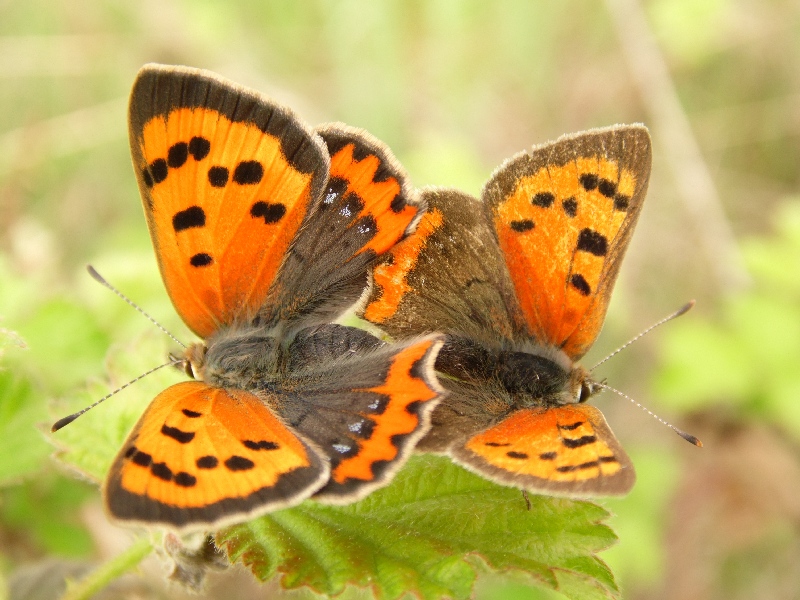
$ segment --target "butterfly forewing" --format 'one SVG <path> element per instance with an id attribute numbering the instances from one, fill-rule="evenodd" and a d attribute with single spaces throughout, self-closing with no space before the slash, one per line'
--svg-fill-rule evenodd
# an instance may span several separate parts
<path id="1" fill-rule="evenodd" d="M 215 529 L 226 523 L 239 520 L 298 502 L 312 494 L 328 480 L 329 466 L 313 445 L 303 440 L 276 418 L 263 401 L 245 390 L 215 388 L 201 382 L 183 382 L 169 388 L 157 396 L 131 433 L 114 462 L 104 489 L 105 502 L 112 517 L 120 520 L 147 523 L 158 523 L 178 530 Z"/>
<path id="2" fill-rule="evenodd" d="M 512 277 L 515 292 L 525 319 L 528 334 L 540 343 L 555 345 L 575 361 L 588 350 L 600 331 L 616 276 L 644 199 L 649 177 L 651 157 L 649 135 L 643 126 L 618 126 L 574 135 L 517 155 L 499 168 L 484 188 L 483 196 L 504 257 Z"/>
<path id="3" fill-rule="evenodd" d="M 378 259 L 414 229 L 424 210 L 403 169 L 386 146 L 367 132 L 340 124 L 328 124 L 317 129 L 324 141 L 331 157 L 329 182 L 321 200 L 307 218 L 300 235 L 290 249 L 273 290 L 261 314 L 264 322 L 290 321 L 303 317 L 304 323 L 329 321 L 358 301 L 367 283 L 368 272 Z"/>
<path id="4" fill-rule="evenodd" d="M 134 167 L 139 181 L 144 207 L 165 284 L 178 313 L 195 333 L 206 338 L 221 325 L 254 317 L 264 302 L 288 248 L 309 209 L 318 200 L 327 179 L 328 158 L 321 140 L 285 108 L 262 96 L 232 84 L 210 73 L 193 69 L 148 65 L 141 70 L 132 92 L 130 106 L 130 138 Z"/>
<path id="5" fill-rule="evenodd" d="M 589 405 L 582 404 L 547 408 L 536 408 L 519 410 L 492 427 L 471 437 L 463 444 L 452 448 L 451 453 L 458 462 L 480 473 L 489 474 L 498 481 L 532 491 L 573 496 L 620 495 L 627 493 L 635 482 L 635 473 L 632 463 L 612 433 L 599 410 Z"/>

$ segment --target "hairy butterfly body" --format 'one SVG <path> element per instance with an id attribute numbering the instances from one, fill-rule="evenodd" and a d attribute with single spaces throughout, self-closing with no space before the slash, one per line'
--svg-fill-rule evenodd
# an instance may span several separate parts
<path id="1" fill-rule="evenodd" d="M 448 336 L 435 364 L 448 395 L 434 411 L 432 429 L 417 448 L 449 453 L 456 462 L 492 480 L 537 492 L 576 497 L 625 494 L 635 482 L 634 467 L 598 409 L 583 403 L 600 388 L 577 363 L 600 332 L 618 270 L 645 197 L 651 163 L 650 136 L 643 126 L 632 125 L 587 131 L 518 154 L 499 167 L 484 188 L 480 202 L 455 190 L 428 189 L 421 195 L 429 209 L 414 234 L 397 246 L 375 271 L 373 285 L 361 309 L 362 315 L 398 339 L 422 332 L 441 331 Z"/>
<path id="2" fill-rule="evenodd" d="M 276 102 L 205 71 L 148 64 L 139 72 L 130 100 L 130 144 L 144 209 L 165 286 L 181 318 L 205 342 L 190 346 L 185 357 L 188 372 L 197 380 L 176 384 L 158 395 L 135 426 L 112 465 L 102 491 L 111 517 L 122 522 L 164 525 L 180 532 L 215 528 L 316 497 L 331 502 L 351 502 L 388 481 L 429 426 L 430 414 L 442 395 L 432 370 L 441 341 L 434 335 L 389 345 L 360 330 L 331 323 L 360 297 L 374 262 L 414 229 L 424 209 L 407 184 L 405 174 L 384 145 L 362 131 L 335 124 L 312 130 Z"/>

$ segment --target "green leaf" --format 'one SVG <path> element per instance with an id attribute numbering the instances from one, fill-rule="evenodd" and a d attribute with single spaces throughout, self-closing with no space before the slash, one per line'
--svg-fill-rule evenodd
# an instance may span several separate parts
<path id="1" fill-rule="evenodd" d="M 596 504 L 531 495 L 531 511 L 527 510 L 519 490 L 497 486 L 452 464 L 447 458 L 430 455 L 415 456 L 389 486 L 352 505 L 337 507 L 308 502 L 220 532 L 217 539 L 233 561 L 243 561 L 261 581 L 281 573 L 284 588 L 305 586 L 327 595 L 341 593 L 348 584 L 362 587 L 371 586 L 376 598 L 396 599 L 411 591 L 422 598 L 469 598 L 478 572 L 522 571 L 536 584 L 559 591 L 569 598 L 615 598 L 618 591 L 610 570 L 595 554 L 616 542 L 615 534 L 603 523 L 610 515 Z"/>
<path id="2" fill-rule="evenodd" d="M 13 484 L 38 471 L 49 455 L 51 448 L 41 433 L 35 427 L 45 418 L 44 403 L 36 401 L 36 397 L 28 380 L 9 371 L 0 371 L 0 488 Z"/>
<path id="3" fill-rule="evenodd" d="M 83 483 L 45 472 L 21 485 L 3 490 L 0 494 L 0 520 L 11 539 L 24 542 L 28 547 L 41 548 L 51 553 L 69 557 L 84 557 L 91 554 L 93 546 L 91 537 L 82 523 L 79 507 L 92 493 L 91 488 Z"/>
<path id="4" fill-rule="evenodd" d="M 185 379 L 185 375 L 168 366 L 141 379 L 108 399 L 51 436 L 59 449 L 57 457 L 90 478 L 99 481 L 104 477 L 110 465 L 136 421 L 156 395 L 173 383 Z M 110 381 L 105 383 L 96 382 L 57 405 L 55 409 L 62 417 L 87 406 L 167 360 L 168 354 L 168 340 L 158 331 L 147 333 L 129 345 L 114 347 L 107 360 Z"/>

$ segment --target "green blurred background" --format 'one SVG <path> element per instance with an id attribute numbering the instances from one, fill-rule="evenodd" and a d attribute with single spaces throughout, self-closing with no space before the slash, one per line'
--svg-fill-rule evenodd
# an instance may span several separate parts
<path id="1" fill-rule="evenodd" d="M 0 595 L 47 599 L 64 577 L 115 556 L 132 538 L 104 521 L 96 484 L 81 482 L 50 458 L 54 449 L 42 431 L 78 396 L 87 396 L 86 381 L 105 381 L 110 347 L 120 355 L 159 335 L 142 318 L 85 276 L 84 265 L 89 262 L 183 339 L 192 339 L 171 308 L 158 275 L 128 155 L 126 124 L 127 92 L 140 65 L 152 61 L 205 67 L 289 103 L 309 124 L 337 120 L 365 128 L 390 145 L 417 185 L 453 185 L 476 194 L 493 169 L 512 153 L 569 132 L 617 123 L 643 122 L 651 128 L 655 149 L 649 195 L 621 273 L 603 334 L 586 360 L 588 365 L 690 298 L 698 299 L 697 309 L 639 342 L 599 369 L 608 382 L 704 440 L 705 448 L 694 448 L 622 398 L 607 394 L 596 400 L 636 464 L 640 481 L 628 498 L 607 502 L 620 543 L 602 556 L 612 565 L 627 599 L 800 598 L 800 187 L 800 4 L 787 0 L 625 0 L 553 2 L 542 0 L 462 1 L 448 0 L 228 1 L 0 0 Z M 179 597 L 164 586 L 158 561 L 152 558 L 109 597 Z M 258 586 L 237 570 L 212 577 L 208 597 L 253 598 L 275 594 L 275 585 Z M 552 597 L 520 583 L 492 581 L 481 583 L 476 594 L 485 599 Z M 134 359 L 143 368 L 163 362 L 162 352 Z M 37 587 L 50 595 L 24 594 Z"/>

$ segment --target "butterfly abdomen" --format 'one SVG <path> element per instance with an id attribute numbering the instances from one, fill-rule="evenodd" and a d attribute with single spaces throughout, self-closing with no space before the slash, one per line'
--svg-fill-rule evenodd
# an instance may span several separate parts
<path id="1" fill-rule="evenodd" d="M 491 384 L 493 388 L 501 390 L 503 396 L 510 397 L 509 408 L 516 408 L 565 403 L 564 395 L 575 396 L 567 392 L 570 388 L 571 374 L 562 364 L 541 355 L 528 352 L 487 347 L 476 341 L 457 337 L 450 337 L 439 354 L 436 363 L 436 370 L 448 377 L 477 384 Z"/>

